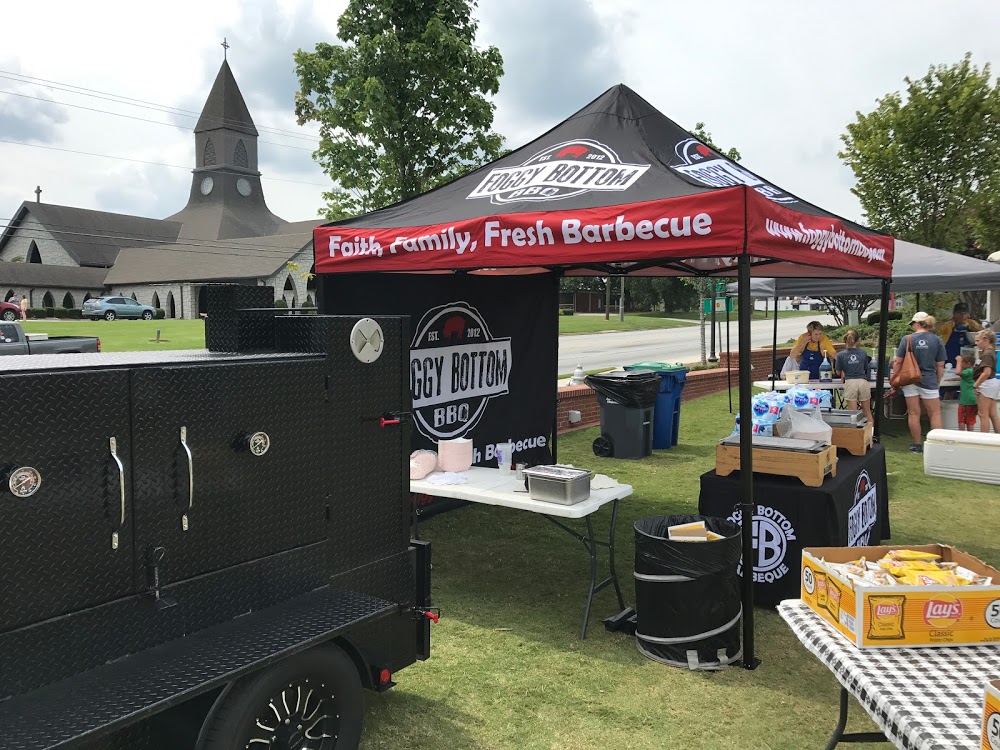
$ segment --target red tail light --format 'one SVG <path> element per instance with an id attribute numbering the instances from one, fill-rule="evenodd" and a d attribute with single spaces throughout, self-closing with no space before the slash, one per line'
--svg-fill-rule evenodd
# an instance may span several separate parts
<path id="1" fill-rule="evenodd" d="M 97 352 L 100 353 L 101 351 L 101 341 L 99 337 L 97 339 Z"/>
<path id="2" fill-rule="evenodd" d="M 379 671 L 379 681 L 380 685 L 388 685 L 391 681 L 391 674 L 390 669 L 384 668 Z"/>

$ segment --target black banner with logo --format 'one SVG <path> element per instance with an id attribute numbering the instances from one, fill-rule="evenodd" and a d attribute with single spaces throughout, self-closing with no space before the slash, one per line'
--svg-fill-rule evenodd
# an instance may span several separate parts
<path id="1" fill-rule="evenodd" d="M 785 599 L 798 597 L 800 592 L 801 551 L 807 547 L 877 546 L 890 537 L 888 490 L 884 446 L 877 444 L 862 457 L 839 452 L 836 477 L 828 477 L 820 487 L 806 487 L 796 478 L 762 475 L 754 477 L 753 568 L 756 603 L 774 605 Z M 721 517 L 741 524 L 741 487 L 739 471 L 722 478 L 712 471 L 702 475 L 699 511 L 701 515 Z"/>
<path id="2" fill-rule="evenodd" d="M 366 274 L 322 275 L 317 303 L 323 314 L 410 315 L 411 323 L 410 387 L 413 402 L 412 447 L 435 449 L 438 440 L 465 437 L 474 440 L 474 464 L 495 467 L 494 445 L 507 440 L 514 444 L 514 461 L 533 465 L 551 462 L 550 441 L 556 406 L 558 331 L 558 279 L 552 274 L 513 276 Z"/>

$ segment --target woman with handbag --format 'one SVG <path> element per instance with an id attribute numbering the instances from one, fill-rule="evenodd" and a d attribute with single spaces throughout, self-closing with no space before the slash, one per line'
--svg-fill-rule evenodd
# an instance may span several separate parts
<path id="1" fill-rule="evenodd" d="M 925 312 L 916 312 L 911 320 L 911 334 L 902 338 L 892 365 L 893 373 L 889 381 L 893 387 L 902 388 L 907 407 L 908 424 L 912 439 L 910 452 L 923 453 L 920 419 L 922 405 L 929 417 L 931 430 L 942 428 L 939 388 L 947 358 L 946 350 L 941 338 L 934 333 L 935 319 Z"/>

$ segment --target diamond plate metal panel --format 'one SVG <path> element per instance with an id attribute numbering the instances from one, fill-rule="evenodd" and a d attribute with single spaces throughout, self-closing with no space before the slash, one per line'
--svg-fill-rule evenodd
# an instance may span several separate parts
<path id="1" fill-rule="evenodd" d="M 211 366 L 148 368 L 132 373 L 136 542 L 138 551 L 161 546 L 167 551 L 163 581 L 175 581 L 324 539 L 327 496 L 324 468 L 330 460 L 330 450 L 324 450 L 324 419 L 316 404 L 324 401 L 325 383 L 322 359 L 286 362 L 231 363 Z M 271 447 L 260 457 L 247 449 L 246 439 L 258 430 L 267 434 Z M 180 428 L 185 427 L 190 460 L 180 441 Z"/>
<path id="2" fill-rule="evenodd" d="M 3 363 L 4 373 L 19 372 L 30 372 L 41 373 L 63 370 L 104 369 L 119 367 L 138 367 L 180 364 L 213 364 L 225 362 L 253 362 L 276 361 L 302 358 L 302 354 L 273 352 L 244 354 L 240 353 L 210 352 L 206 349 L 169 350 L 134 352 L 115 352 L 68 354 L 33 355 L 29 357 L 17 356 L 5 357 Z"/>
<path id="3" fill-rule="evenodd" d="M 232 620 L 191 637 L 171 642 L 116 663 L 103 665 L 64 681 L 0 703 L 0 734 L 7 750 L 40 750 L 114 726 L 137 721 L 165 707 L 329 639 L 346 629 L 398 611 L 392 603 L 365 596 L 323 589 L 271 608 Z"/>
<path id="4" fill-rule="evenodd" d="M 410 411 L 408 380 L 409 364 L 409 334 L 407 318 L 375 316 L 383 331 L 385 343 L 381 357 L 368 365 L 358 360 L 351 350 L 348 337 L 359 316 L 307 316 L 276 320 L 279 350 L 312 352 L 326 351 L 330 385 L 326 410 L 330 446 L 326 474 L 331 487 L 330 570 L 333 574 L 356 569 L 391 555 L 405 552 L 408 546 L 409 483 L 408 472 L 410 422 L 381 427 L 378 419 L 383 415 Z"/>
<path id="5" fill-rule="evenodd" d="M 211 351 L 242 352 L 274 348 L 274 313 L 264 312 L 238 312 L 243 308 L 272 308 L 275 300 L 273 287 L 228 284 L 224 285 L 210 285 L 206 287 L 207 305 L 207 316 L 205 324 L 206 347 Z"/>
<path id="6" fill-rule="evenodd" d="M 329 581 L 332 588 L 360 593 L 410 606 L 415 605 L 415 581 L 412 554 L 406 551 L 333 576 Z"/>
<path id="7" fill-rule="evenodd" d="M 107 371 L 33 375 L 8 375 L 0 377 L 0 398 L 4 424 L 15 429 L 0 446 L 0 465 L 6 466 L 0 497 L 0 632 L 129 594 L 134 591 L 128 455 L 131 443 L 128 408 L 128 373 Z M 42 484 L 30 497 L 17 497 L 8 489 L 7 471 L 24 466 L 36 468 Z M 118 453 L 125 465 L 126 523 L 119 529 L 121 515 L 120 473 L 110 453 L 110 437 L 116 437 Z M 112 532 L 119 531 L 118 549 L 112 549 Z"/>
<path id="8" fill-rule="evenodd" d="M 28 691 L 253 611 L 265 608 L 323 586 L 327 581 L 325 566 L 326 551 L 324 543 L 319 543 L 165 587 L 162 596 L 177 603 L 167 609 L 158 609 L 150 596 L 135 596 L 36 624 L 0 636 L 0 699 Z"/>

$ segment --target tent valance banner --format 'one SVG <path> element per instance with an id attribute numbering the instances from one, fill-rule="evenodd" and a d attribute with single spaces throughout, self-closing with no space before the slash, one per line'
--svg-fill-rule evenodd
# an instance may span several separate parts
<path id="1" fill-rule="evenodd" d="M 775 186 L 703 144 L 625 86 L 619 84 L 537 140 L 492 163 L 436 189 L 372 213 L 315 229 L 316 273 L 537 268 L 588 269 L 594 273 L 626 273 L 652 268 L 672 274 L 718 273 L 735 275 L 736 257 L 749 253 L 757 263 L 771 266 L 768 275 L 803 275 L 802 264 L 814 268 L 814 275 L 888 277 L 894 248 L 892 238 L 835 216 Z"/>
<path id="2" fill-rule="evenodd" d="M 410 392 L 412 403 L 412 448 L 436 450 L 438 440 L 465 437 L 473 439 L 475 465 L 497 467 L 494 449 L 497 442 L 512 441 L 517 461 L 537 465 L 551 462 L 550 441 L 556 406 L 553 398 L 558 354 L 552 343 L 557 336 L 557 285 L 551 274 L 522 277 L 438 275 L 381 275 L 332 277 L 324 279 L 318 304 L 325 313 L 407 315 L 411 317 Z"/>

